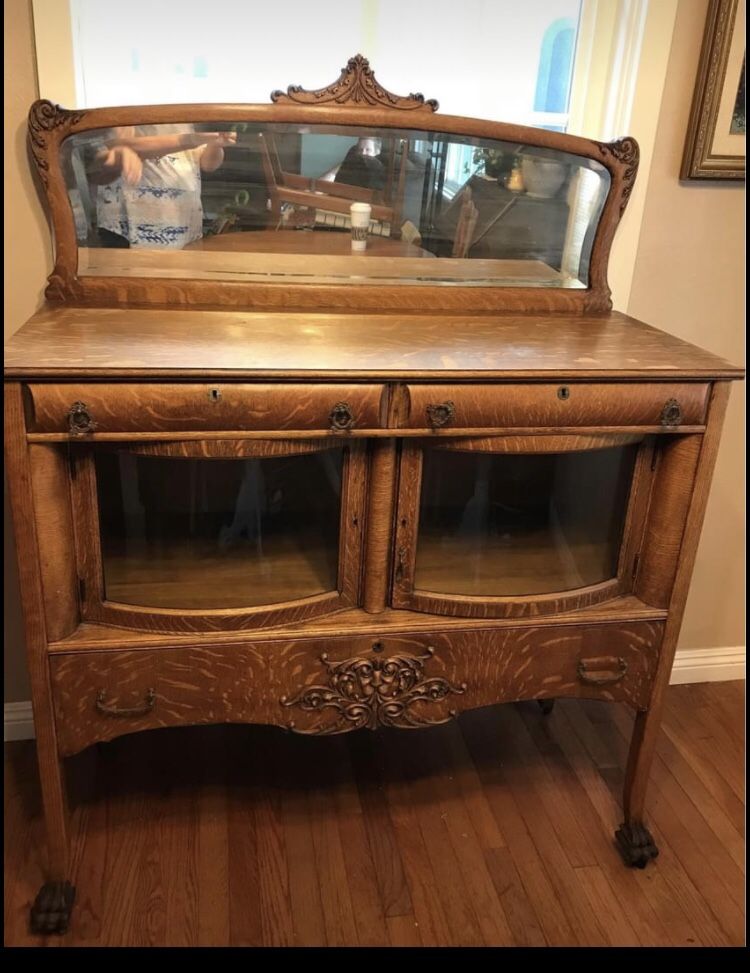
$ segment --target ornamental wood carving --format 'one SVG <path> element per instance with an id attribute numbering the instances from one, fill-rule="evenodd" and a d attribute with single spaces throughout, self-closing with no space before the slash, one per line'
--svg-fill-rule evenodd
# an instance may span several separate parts
<path id="1" fill-rule="evenodd" d="M 328 684 L 308 686 L 291 699 L 284 696 L 279 702 L 286 707 L 296 706 L 305 712 L 324 713 L 330 710 L 331 720 L 326 715 L 309 727 L 301 730 L 292 721 L 288 728 L 305 735 L 332 735 L 362 728 L 375 729 L 380 726 L 413 728 L 444 723 L 455 714 L 452 710 L 448 719 L 432 719 L 412 711 L 413 704 L 441 701 L 451 694 L 462 695 L 466 689 L 465 682 L 458 686 L 441 677 L 424 677 L 424 665 L 434 654 L 434 648 L 428 647 L 424 655 L 394 655 L 384 659 L 357 657 L 332 663 L 325 652 L 320 658 L 328 673 Z"/>
<path id="2" fill-rule="evenodd" d="M 48 139 L 51 132 L 60 129 L 66 129 L 82 120 L 86 113 L 66 110 L 48 100 L 41 99 L 33 103 L 30 109 L 28 117 L 28 136 L 31 152 L 41 180 L 46 188 L 49 174 Z"/>
<path id="3" fill-rule="evenodd" d="M 640 150 L 637 141 L 631 137 L 626 137 L 609 143 L 600 143 L 603 155 L 610 155 L 626 167 L 622 176 L 622 185 L 619 211 L 621 217 L 628 203 L 636 179 L 640 157 Z"/>
<path id="4" fill-rule="evenodd" d="M 279 90 L 273 91 L 271 95 L 272 102 L 279 104 L 326 105 L 335 104 L 339 105 L 352 104 L 362 107 L 377 107 L 394 108 L 407 111 L 422 110 L 434 112 L 438 110 L 438 102 L 434 99 L 426 100 L 421 93 L 413 93 L 406 96 L 395 95 L 384 88 L 376 79 L 368 60 L 359 54 L 349 60 L 336 81 L 326 87 L 314 90 L 308 90 L 298 85 L 290 85 L 285 93 Z"/>

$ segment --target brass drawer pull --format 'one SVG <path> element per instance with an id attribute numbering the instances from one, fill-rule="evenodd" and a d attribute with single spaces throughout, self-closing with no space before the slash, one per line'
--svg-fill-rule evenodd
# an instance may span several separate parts
<path id="1" fill-rule="evenodd" d="M 679 403 L 676 399 L 672 398 L 666 402 L 660 416 L 660 421 L 663 426 L 679 426 L 682 422 L 682 415 Z"/>
<path id="2" fill-rule="evenodd" d="M 611 685 L 623 679 L 628 669 L 627 661 L 619 656 L 616 660 L 612 659 L 579 660 L 577 667 L 577 673 L 581 682 L 592 685 L 599 686 Z M 614 662 L 618 671 L 611 671 L 615 668 Z"/>
<path id="3" fill-rule="evenodd" d="M 329 415 L 330 427 L 331 431 L 345 431 L 354 427 L 355 423 L 355 418 L 349 404 L 345 402 L 340 402 L 335 404 Z"/>
<path id="4" fill-rule="evenodd" d="M 71 407 L 67 414 L 68 424 L 70 434 L 76 436 L 90 434 L 95 430 L 97 425 L 90 414 L 87 405 L 80 401 L 76 401 Z"/>
<path id="5" fill-rule="evenodd" d="M 426 410 L 430 425 L 434 428 L 438 428 L 443 427 L 451 423 L 455 418 L 455 407 L 453 401 L 447 401 L 443 403 L 427 405 Z"/>
<path id="6" fill-rule="evenodd" d="M 119 708 L 106 705 L 104 701 L 106 694 L 106 690 L 100 690 L 97 695 L 95 705 L 96 710 L 103 715 L 121 717 L 135 717 L 145 715 L 155 708 L 156 695 L 153 687 L 147 690 L 144 703 L 140 706 L 128 708 Z"/>

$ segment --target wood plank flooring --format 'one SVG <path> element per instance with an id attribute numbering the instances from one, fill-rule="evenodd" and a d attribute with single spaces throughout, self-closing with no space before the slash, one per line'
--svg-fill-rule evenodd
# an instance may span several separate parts
<path id="1" fill-rule="evenodd" d="M 43 879 L 40 804 L 33 742 L 5 745 L 5 945 L 482 946 L 486 945 L 723 946 L 744 944 L 744 682 L 671 687 L 649 791 L 648 819 L 661 851 L 657 862 L 643 871 L 625 869 L 613 844 L 632 715 L 618 705 L 562 700 L 548 718 L 531 702 L 465 713 L 453 724 L 412 733 L 390 730 L 319 739 L 297 737 L 269 727 L 209 727 L 153 731 L 92 748 L 67 762 L 72 808 L 73 878 L 78 894 L 71 930 L 65 937 L 31 937 L 27 928 L 28 906 Z"/>

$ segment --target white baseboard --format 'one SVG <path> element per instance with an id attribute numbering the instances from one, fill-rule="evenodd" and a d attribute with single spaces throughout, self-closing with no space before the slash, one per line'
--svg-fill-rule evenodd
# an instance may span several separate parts
<path id="1" fill-rule="evenodd" d="M 4 703 L 4 742 L 32 739 L 35 737 L 31 701 Z"/>
<path id="2" fill-rule="evenodd" d="M 682 649 L 677 652 L 670 680 L 670 684 L 679 684 L 737 680 L 745 679 L 745 666 L 746 650 L 744 646 L 704 649 Z M 31 701 L 4 703 L 4 742 L 34 739 L 34 730 Z"/>
<path id="3" fill-rule="evenodd" d="M 677 684 L 739 680 L 745 680 L 746 646 L 718 647 L 706 649 L 680 649 L 676 654 L 670 681 L 671 685 Z"/>

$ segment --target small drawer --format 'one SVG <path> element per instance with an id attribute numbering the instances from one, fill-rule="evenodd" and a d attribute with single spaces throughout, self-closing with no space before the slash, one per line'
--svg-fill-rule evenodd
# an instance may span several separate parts
<path id="1" fill-rule="evenodd" d="M 435 430 L 444 429 L 556 428 L 600 426 L 673 428 L 702 425 L 705 419 L 709 390 L 708 383 L 559 384 L 408 385 L 408 405 L 400 424 L 402 428 Z"/>
<path id="2" fill-rule="evenodd" d="M 63 433 L 84 437 L 91 433 L 140 432 L 279 430 L 349 432 L 355 430 L 380 428 L 383 385 L 214 383 L 210 384 L 39 384 L 27 385 L 27 427 L 30 432 Z"/>

